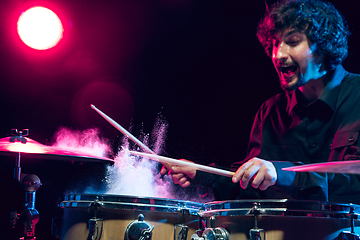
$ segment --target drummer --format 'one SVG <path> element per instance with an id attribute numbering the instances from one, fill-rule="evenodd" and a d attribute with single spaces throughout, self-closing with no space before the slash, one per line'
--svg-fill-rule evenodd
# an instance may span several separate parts
<path id="1" fill-rule="evenodd" d="M 217 200 L 261 198 L 281 198 L 314 200 L 360 204 L 360 176 L 350 174 L 312 173 L 281 171 L 282 168 L 298 165 L 332 161 L 360 160 L 360 143 L 359 139 L 360 125 L 360 75 L 349 73 L 341 65 L 348 53 L 348 41 L 349 31 L 345 20 L 332 4 L 316 0 L 299 0 L 297 1 L 282 1 L 271 6 L 266 12 L 264 18 L 258 23 L 257 36 L 266 53 L 271 59 L 279 78 L 283 92 L 272 97 L 263 103 L 255 117 L 250 136 L 247 155 L 245 160 L 233 163 L 230 169 L 236 172 L 232 179 L 223 177 L 213 177 L 208 174 L 184 167 L 173 166 L 169 174 L 175 183 L 187 188 L 203 178 L 214 187 Z M 164 174 L 169 171 L 164 166 L 160 173 Z"/>

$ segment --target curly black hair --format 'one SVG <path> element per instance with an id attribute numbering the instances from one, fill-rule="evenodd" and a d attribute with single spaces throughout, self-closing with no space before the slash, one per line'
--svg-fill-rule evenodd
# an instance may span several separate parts
<path id="1" fill-rule="evenodd" d="M 264 48 L 267 55 L 271 57 L 273 40 L 275 33 L 291 27 L 296 29 L 305 33 L 310 41 L 315 44 L 315 48 L 314 53 L 324 57 L 327 69 L 334 69 L 336 65 L 341 64 L 348 54 L 348 38 L 350 34 L 346 21 L 340 13 L 331 3 L 327 3 L 319 0 L 285 0 L 274 4 L 271 8 L 267 8 L 264 18 L 259 22 L 257 32 L 257 37 Z"/>

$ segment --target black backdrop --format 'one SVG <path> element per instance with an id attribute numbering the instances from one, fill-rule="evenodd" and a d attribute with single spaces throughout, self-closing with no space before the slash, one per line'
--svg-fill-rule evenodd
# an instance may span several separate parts
<path id="1" fill-rule="evenodd" d="M 91 102 L 128 130 L 132 122 L 135 136 L 141 127 L 145 133 L 150 133 L 159 114 L 169 123 L 164 155 L 176 158 L 184 158 L 203 164 L 216 163 L 227 168 L 233 161 L 244 158 L 249 134 L 253 118 L 260 104 L 271 96 L 281 91 L 271 62 L 256 39 L 256 26 L 265 9 L 265 1 L 215 0 L 157 0 L 153 1 L 143 0 L 136 1 L 116 0 L 59 0 L 49 1 L 3 0 L 0 4 L 0 111 L 0 137 L 9 136 L 11 128 L 30 128 L 30 138 L 44 144 L 50 144 L 56 131 L 62 126 L 77 130 L 82 130 L 95 127 L 116 146 L 122 135 L 90 108 Z M 44 51 L 31 50 L 20 41 L 16 33 L 16 22 L 22 10 L 34 5 L 42 5 L 50 8 L 58 14 L 64 26 L 64 37 L 55 48 Z M 358 19 L 359 2 L 332 1 L 343 13 L 351 29 L 349 56 L 343 65 L 347 70 L 358 73 L 360 29 Z M 44 161 L 40 162 L 23 160 L 25 172 L 38 173 L 42 179 L 54 177 L 72 179 L 76 172 L 81 172 L 81 167 L 77 166 L 76 170 L 63 171 L 64 163 Z M 12 158 L 3 157 L 5 174 L 12 175 Z M 46 183 L 39 189 L 39 195 L 44 194 L 46 187 Z M 41 170 L 54 173 L 46 175 Z M 17 187 L 10 187 L 10 192 Z"/>
<path id="2" fill-rule="evenodd" d="M 253 117 L 262 102 L 280 91 L 275 70 L 256 38 L 256 26 L 265 9 L 265 1 L 177 1 L 111 1 L 81 0 L 31 1 L 1 1 L 0 76 L 1 81 L 0 96 L 0 110 L 2 114 L 0 129 L 0 137 L 8 136 L 12 128 L 30 128 L 30 138 L 45 144 L 50 144 L 56 131 L 62 126 L 77 130 L 97 127 L 104 136 L 112 141 L 121 134 L 98 115 L 89 105 L 94 104 L 128 130 L 131 122 L 135 128 L 144 128 L 144 132 L 150 133 L 159 112 L 169 124 L 165 150 L 164 154 L 176 158 L 186 158 L 201 163 L 215 162 L 224 166 L 244 157 Z M 64 26 L 64 37 L 55 48 L 44 51 L 31 50 L 21 42 L 16 32 L 16 22 L 20 12 L 34 5 L 43 5 L 57 12 Z M 350 71 L 357 72 L 358 44 L 360 31 L 357 23 L 356 12 L 359 3 L 348 5 L 340 1 L 333 1 L 346 17 L 352 32 L 350 39 L 350 54 L 343 66 Z"/>

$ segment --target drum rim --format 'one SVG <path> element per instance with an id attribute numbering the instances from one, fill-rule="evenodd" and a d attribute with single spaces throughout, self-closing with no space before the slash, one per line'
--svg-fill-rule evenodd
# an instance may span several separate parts
<path id="1" fill-rule="evenodd" d="M 196 202 L 184 200 L 169 199 L 165 198 L 153 197 L 149 197 L 130 195 L 101 194 L 100 194 L 68 194 L 64 196 L 64 200 L 59 204 L 60 207 L 65 208 L 88 208 L 92 206 L 96 206 L 102 208 L 107 208 L 127 210 L 137 210 L 142 211 L 147 210 L 152 211 L 180 213 L 188 213 L 192 215 L 197 215 L 199 210 L 203 207 L 203 203 Z"/>
<path id="2" fill-rule="evenodd" d="M 253 215 L 255 206 L 256 204 L 256 214 L 263 215 L 282 215 L 319 217 L 336 218 L 350 218 L 354 215 L 356 219 L 360 212 L 360 205 L 352 204 L 328 202 L 321 201 L 307 200 L 279 199 L 251 199 L 247 200 L 238 200 L 216 201 L 203 204 L 203 210 L 199 212 L 200 217 L 219 216 L 230 216 L 249 215 Z"/>

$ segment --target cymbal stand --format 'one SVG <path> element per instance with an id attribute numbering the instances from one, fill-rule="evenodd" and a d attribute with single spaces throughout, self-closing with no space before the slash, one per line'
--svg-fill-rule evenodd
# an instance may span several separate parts
<path id="1" fill-rule="evenodd" d="M 41 185 L 39 177 L 33 174 L 29 174 L 24 177 L 22 181 L 22 185 L 25 191 L 26 191 L 25 196 L 25 200 L 24 209 L 21 214 L 17 214 L 16 208 L 13 209 L 10 215 L 10 222 L 12 227 L 14 228 L 18 219 L 20 219 L 24 226 L 24 236 L 18 240 L 36 240 L 35 233 L 35 226 L 39 220 L 39 212 L 35 209 L 35 205 L 36 191 Z"/>
<path id="2" fill-rule="evenodd" d="M 30 135 L 29 134 L 29 129 L 24 129 L 21 131 L 16 130 L 18 129 L 12 129 L 11 131 L 11 135 L 10 142 L 20 141 L 22 144 L 26 144 L 27 139 L 23 137 Z M 21 153 L 19 152 L 16 156 L 16 161 L 14 171 L 14 178 L 21 182 L 21 169 L 20 165 Z"/>
<path id="3" fill-rule="evenodd" d="M 16 222 L 19 218 L 24 226 L 24 237 L 22 237 L 18 240 L 36 240 L 35 233 L 35 226 L 39 220 L 39 212 L 35 208 L 36 190 L 42 185 L 39 177 L 33 174 L 29 174 L 23 177 L 21 181 L 22 176 L 20 164 L 21 155 L 20 151 L 16 157 L 16 162 L 14 170 L 14 178 L 21 182 L 23 187 L 26 192 L 25 195 L 25 200 L 24 209 L 21 214 L 18 214 L 15 209 L 11 214 L 10 221 L 13 227 L 15 227 Z M 23 137 L 28 135 L 29 131 L 28 129 L 23 129 L 23 131 L 19 131 L 16 129 L 12 129 L 12 135 L 13 135 L 10 139 L 11 142 L 19 141 L 25 145 L 27 140 Z"/>
<path id="4" fill-rule="evenodd" d="M 30 174 L 23 178 L 22 184 L 26 192 L 25 199 L 25 208 L 21 214 L 20 218 L 24 226 L 24 237 L 19 239 L 22 240 L 34 240 L 36 239 L 35 234 L 35 226 L 37 223 L 39 219 L 39 213 L 35 208 L 35 203 L 36 191 L 41 185 L 40 179 L 36 175 Z"/>

